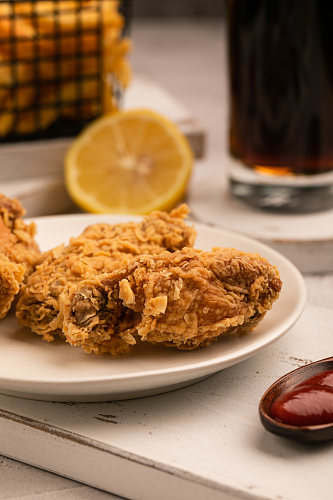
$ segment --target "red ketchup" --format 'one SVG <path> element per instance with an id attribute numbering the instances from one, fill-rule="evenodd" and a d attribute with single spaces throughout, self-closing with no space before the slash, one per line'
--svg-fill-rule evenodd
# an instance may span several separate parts
<path id="1" fill-rule="evenodd" d="M 270 413 L 272 417 L 286 424 L 297 426 L 304 426 L 333 423 L 333 370 L 327 370 L 309 378 L 297 385 L 290 391 L 283 394 L 276 399 L 271 406 Z"/>

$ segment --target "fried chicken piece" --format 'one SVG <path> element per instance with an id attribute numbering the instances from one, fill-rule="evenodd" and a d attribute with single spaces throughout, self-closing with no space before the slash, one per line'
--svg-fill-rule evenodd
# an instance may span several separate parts
<path id="1" fill-rule="evenodd" d="M 129 346 L 135 344 L 137 340 L 158 343 L 186 350 L 208 345 L 222 335 L 229 333 L 246 333 L 252 330 L 264 316 L 278 297 L 282 285 L 277 268 L 269 264 L 267 260 L 256 254 L 243 252 L 233 249 L 216 248 L 209 252 L 186 248 L 172 254 L 167 252 L 156 256 L 142 256 L 127 264 L 124 268 L 94 280 L 89 280 L 71 288 L 71 292 L 61 304 L 63 319 L 63 332 L 68 342 L 73 345 L 79 345 L 87 352 L 110 352 L 114 354 L 128 350 Z"/>
<path id="2" fill-rule="evenodd" d="M 0 193 L 0 318 L 3 318 L 8 312 L 15 297 L 18 293 L 23 282 L 33 270 L 40 256 L 38 246 L 34 239 L 35 232 L 36 232 L 34 223 L 28 225 L 20 218 L 26 213 L 17 199 L 12 200 Z"/>
<path id="3" fill-rule="evenodd" d="M 62 245 L 45 253 L 35 272 L 28 279 L 26 285 L 22 288 L 16 310 L 16 315 L 21 324 L 30 327 L 32 331 L 43 336 L 43 340 L 52 341 L 55 334 L 61 335 L 62 327 L 62 315 L 59 311 L 60 296 L 66 293 L 71 283 L 78 283 L 84 279 L 94 278 L 103 273 L 108 273 L 118 268 L 120 264 L 125 265 L 136 256 L 145 253 L 158 254 L 167 250 L 172 252 L 187 246 L 193 246 L 196 233 L 193 228 L 187 225 L 184 220 L 189 211 L 187 205 L 182 205 L 169 213 L 155 212 L 143 218 L 141 222 L 137 223 L 132 222 L 113 225 L 101 223 L 90 226 L 79 236 L 71 239 L 68 246 Z"/>

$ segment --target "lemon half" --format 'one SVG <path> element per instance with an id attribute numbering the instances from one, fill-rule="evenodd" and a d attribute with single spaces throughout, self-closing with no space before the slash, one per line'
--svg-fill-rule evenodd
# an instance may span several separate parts
<path id="1" fill-rule="evenodd" d="M 172 122 L 158 113 L 144 109 L 138 109 L 105 116 L 96 120 L 83 131 L 73 143 L 67 153 L 65 161 L 65 181 L 68 192 L 75 202 L 86 211 L 96 213 L 120 213 L 147 214 L 154 210 L 169 210 L 183 198 L 192 170 L 193 160 L 192 151 L 186 138 Z"/>

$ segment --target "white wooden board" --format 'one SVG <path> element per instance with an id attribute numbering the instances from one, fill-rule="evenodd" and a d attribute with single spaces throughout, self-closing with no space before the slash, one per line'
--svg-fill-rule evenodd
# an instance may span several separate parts
<path id="1" fill-rule="evenodd" d="M 305 214 L 279 214 L 253 208 L 233 198 L 228 190 L 226 171 L 221 167 L 227 160 L 226 155 L 218 164 L 205 166 L 205 161 L 196 165 L 196 174 L 192 180 L 188 201 L 190 205 L 193 217 L 200 222 L 209 223 L 244 234 L 261 241 L 274 248 L 293 262 L 301 272 L 308 273 L 333 271 L 333 209 L 320 212 Z"/>
<path id="2" fill-rule="evenodd" d="M 153 397 L 121 402 L 84 404 L 62 403 L 50 403 L 0 396 L 0 453 L 131 499 L 162 500 L 172 498 L 182 500 L 272 499 L 295 500 L 331 499 L 333 483 L 331 471 L 333 443 L 311 446 L 289 441 L 270 434 L 261 426 L 258 415 L 258 402 L 263 392 L 279 376 L 301 365 L 331 355 L 333 311 L 309 305 L 300 320 L 288 334 L 262 353 L 250 359 L 187 388 Z"/>

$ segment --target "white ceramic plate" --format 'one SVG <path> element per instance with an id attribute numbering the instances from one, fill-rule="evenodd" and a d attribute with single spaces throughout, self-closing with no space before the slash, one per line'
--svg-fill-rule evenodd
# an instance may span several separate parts
<path id="1" fill-rule="evenodd" d="M 0 393 L 34 399 L 60 401 L 106 401 L 131 398 L 160 393 L 190 384 L 220 370 L 233 365 L 257 353 L 289 330 L 299 317 L 305 304 L 306 292 L 304 281 L 297 269 L 285 258 L 269 247 L 241 235 L 228 231 L 197 224 L 196 228 L 198 233 L 196 248 L 208 249 L 215 246 L 235 247 L 242 250 L 258 252 L 279 268 L 283 284 L 281 296 L 264 319 L 254 331 L 246 336 L 222 338 L 211 346 L 194 351 L 183 352 L 161 346 L 141 345 L 130 354 L 118 357 L 90 355 L 86 354 L 79 348 L 74 348 L 60 340 L 50 344 L 42 341 L 40 337 L 19 325 L 12 315 L 0 322 Z M 43 217 L 35 219 L 38 230 L 38 241 L 43 251 L 68 240 L 70 236 L 78 235 L 87 225 L 101 221 L 113 223 L 134 220 L 136 217 L 118 216 L 100 216 L 82 214 L 78 215 Z"/>

